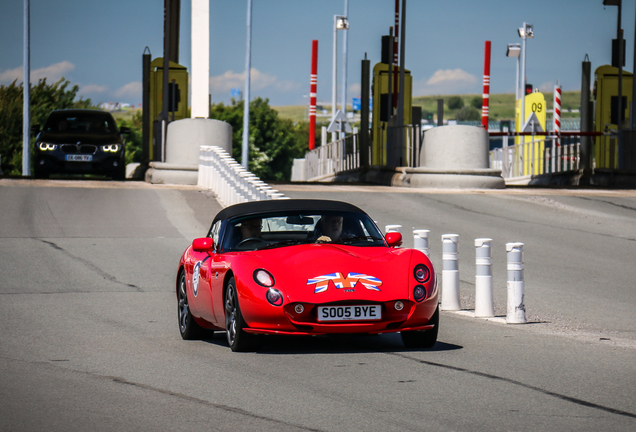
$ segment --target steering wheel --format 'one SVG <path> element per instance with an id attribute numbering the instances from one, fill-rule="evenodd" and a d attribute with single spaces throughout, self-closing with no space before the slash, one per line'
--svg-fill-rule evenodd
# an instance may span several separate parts
<path id="1" fill-rule="evenodd" d="M 239 247 L 245 243 L 249 242 L 250 241 L 256 241 L 266 243 L 266 240 L 264 240 L 260 238 L 247 238 L 245 239 L 244 239 L 237 244 L 236 247 Z"/>

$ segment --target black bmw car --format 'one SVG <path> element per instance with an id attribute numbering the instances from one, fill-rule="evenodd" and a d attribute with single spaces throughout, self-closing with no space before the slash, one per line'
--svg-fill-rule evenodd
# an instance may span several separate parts
<path id="1" fill-rule="evenodd" d="M 52 111 L 41 130 L 38 126 L 34 126 L 33 131 L 38 133 L 35 146 L 34 169 L 35 178 L 45 178 L 52 174 L 99 174 L 122 180 L 125 178 L 125 145 L 122 135 L 129 132 L 128 128 L 123 127 L 118 129 L 117 124 L 110 113 L 98 110 L 69 109 Z"/>

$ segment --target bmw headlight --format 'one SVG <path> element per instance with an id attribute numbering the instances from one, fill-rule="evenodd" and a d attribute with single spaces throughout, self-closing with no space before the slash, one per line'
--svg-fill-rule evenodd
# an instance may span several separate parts
<path id="1" fill-rule="evenodd" d="M 52 151 L 57 149 L 57 145 L 55 144 L 48 143 L 44 142 L 40 142 L 38 145 L 40 150 L 43 151 Z"/>
<path id="2" fill-rule="evenodd" d="M 118 144 L 108 144 L 110 145 L 105 145 L 101 146 L 102 151 L 107 152 L 114 152 L 112 153 L 119 151 L 120 147 L 120 145 Z"/>

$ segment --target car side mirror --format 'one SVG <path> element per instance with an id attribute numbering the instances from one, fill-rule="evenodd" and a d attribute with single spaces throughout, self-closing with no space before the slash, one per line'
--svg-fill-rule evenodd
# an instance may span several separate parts
<path id="1" fill-rule="evenodd" d="M 212 252 L 214 244 L 212 239 L 207 237 L 203 238 L 197 238 L 193 240 L 192 247 L 194 251 L 199 252 Z"/>
<path id="2" fill-rule="evenodd" d="M 125 126 L 121 126 L 119 129 L 120 133 L 123 134 L 129 134 L 131 130 L 130 129 L 130 128 Z"/>
<path id="3" fill-rule="evenodd" d="M 31 133 L 35 135 L 37 135 L 40 131 L 40 126 L 36 124 L 31 126 Z"/>
<path id="4" fill-rule="evenodd" d="M 385 237 L 389 247 L 397 247 L 402 245 L 402 241 L 403 241 L 401 233 L 397 232 L 388 232 Z"/>

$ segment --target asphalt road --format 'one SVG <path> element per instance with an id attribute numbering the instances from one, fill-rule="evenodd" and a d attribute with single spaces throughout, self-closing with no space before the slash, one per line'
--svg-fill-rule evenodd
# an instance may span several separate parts
<path id="1" fill-rule="evenodd" d="M 441 268 L 441 233 L 460 233 L 460 278 L 464 315 L 442 312 L 439 342 L 432 350 L 406 351 L 398 335 L 304 338 L 272 337 L 259 353 L 231 353 L 221 332 L 201 341 L 182 342 L 177 327 L 174 281 L 178 258 L 193 237 L 204 235 L 219 206 L 214 197 L 195 188 L 156 186 L 140 183 L 0 180 L 0 430 L 22 431 L 117 430 L 265 430 L 473 431 L 604 430 L 636 430 L 636 326 L 632 313 L 635 305 L 636 193 L 560 193 L 549 191 L 494 193 L 413 192 L 399 189 L 277 186 L 289 196 L 342 199 L 363 206 L 379 224 L 401 223 L 406 234 L 412 227 L 430 229 L 432 261 Z M 520 241 L 526 244 L 526 302 L 530 324 L 512 326 L 470 317 L 474 274 L 474 237 L 492 237 L 497 313 L 505 313 L 505 241 Z"/>

